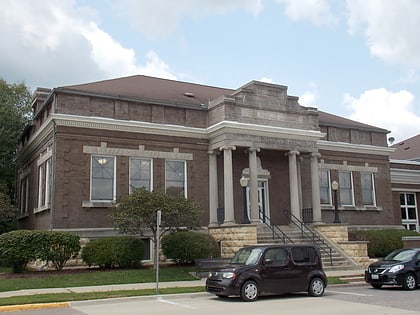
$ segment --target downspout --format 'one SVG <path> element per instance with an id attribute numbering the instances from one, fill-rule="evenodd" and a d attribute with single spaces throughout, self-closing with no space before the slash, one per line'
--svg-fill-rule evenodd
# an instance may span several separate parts
<path id="1" fill-rule="evenodd" d="M 53 141 L 52 146 L 51 167 L 51 195 L 50 216 L 50 221 L 49 230 L 53 230 L 54 228 L 55 206 L 55 201 L 56 195 L 55 197 L 56 176 L 56 155 L 57 157 L 56 150 L 56 123 L 54 119 L 53 121 Z"/>

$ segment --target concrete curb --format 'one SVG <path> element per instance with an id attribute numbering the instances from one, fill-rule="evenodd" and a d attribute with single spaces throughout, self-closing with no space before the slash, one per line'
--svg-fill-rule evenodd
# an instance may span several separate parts
<path id="1" fill-rule="evenodd" d="M 0 312 L 20 311 L 25 310 L 48 309 L 46 308 L 59 308 L 70 307 L 70 302 L 57 302 L 55 303 L 42 303 L 30 304 L 14 305 L 0 306 Z"/>

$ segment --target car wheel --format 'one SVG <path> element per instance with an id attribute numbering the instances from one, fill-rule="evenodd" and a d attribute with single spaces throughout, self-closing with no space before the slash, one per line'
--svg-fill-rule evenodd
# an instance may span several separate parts
<path id="1" fill-rule="evenodd" d="M 242 285 L 240 295 L 241 299 L 245 301 L 250 302 L 257 300 L 257 299 L 259 295 L 259 289 L 258 285 L 255 281 L 251 280 L 248 280 Z"/>
<path id="2" fill-rule="evenodd" d="M 417 283 L 416 279 L 414 275 L 410 273 L 409 273 L 405 275 L 403 281 L 403 288 L 406 290 L 412 290 L 416 289 L 417 285 Z"/>
<path id="3" fill-rule="evenodd" d="M 382 288 L 382 284 L 372 283 L 371 282 L 371 286 L 376 289 L 378 289 Z"/>
<path id="4" fill-rule="evenodd" d="M 325 285 L 324 281 L 320 278 L 313 278 L 310 283 L 308 291 L 310 295 L 314 297 L 318 297 L 323 295 L 325 290 Z"/>

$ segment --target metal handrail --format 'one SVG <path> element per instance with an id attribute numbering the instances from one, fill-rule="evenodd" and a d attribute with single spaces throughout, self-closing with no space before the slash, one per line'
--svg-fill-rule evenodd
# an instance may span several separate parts
<path id="1" fill-rule="evenodd" d="M 284 232 L 277 226 L 271 223 L 271 222 L 270 218 L 263 213 L 260 208 L 259 213 L 259 217 L 262 221 L 272 232 L 272 238 L 275 239 L 281 239 L 284 244 L 293 243 L 295 242 Z"/>
<path id="2" fill-rule="evenodd" d="M 318 245 L 319 249 L 328 255 L 329 255 L 330 260 L 330 264 L 333 265 L 332 252 L 332 247 L 328 244 L 315 232 L 311 230 L 308 226 L 289 211 L 284 209 L 284 213 L 290 218 L 290 223 L 291 223 L 297 227 L 298 227 L 301 232 L 302 238 L 311 240 L 312 244 L 314 245 Z M 320 242 L 322 245 L 324 246 L 320 246 Z"/>

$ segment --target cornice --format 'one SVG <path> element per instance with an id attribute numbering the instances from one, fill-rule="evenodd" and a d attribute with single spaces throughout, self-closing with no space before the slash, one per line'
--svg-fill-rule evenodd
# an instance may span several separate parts
<path id="1" fill-rule="evenodd" d="M 333 142 L 322 140 L 318 140 L 318 146 L 319 150 L 333 151 L 340 152 L 352 153 L 365 154 L 373 154 L 378 155 L 389 156 L 394 150 L 393 148 L 376 146 L 370 145 L 358 144 L 339 142 Z"/>

